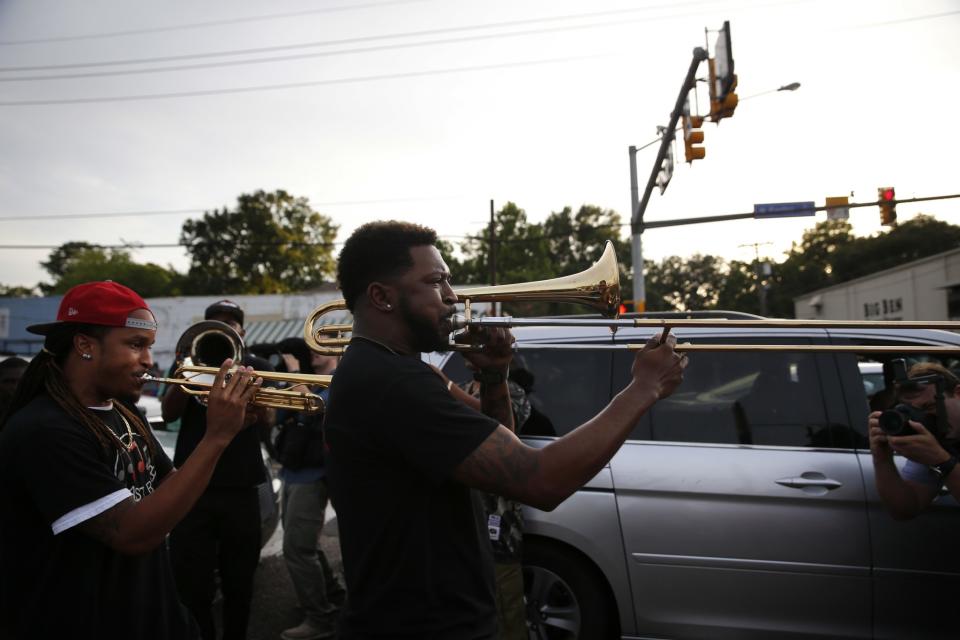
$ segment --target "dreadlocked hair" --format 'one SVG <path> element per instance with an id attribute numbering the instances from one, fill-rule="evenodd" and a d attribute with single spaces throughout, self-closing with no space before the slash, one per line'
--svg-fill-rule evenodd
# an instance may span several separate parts
<path id="1" fill-rule="evenodd" d="M 72 418 L 88 430 L 97 440 L 104 451 L 115 450 L 125 452 L 126 448 L 111 428 L 91 410 L 82 404 L 71 390 L 63 373 L 62 366 L 73 346 L 73 337 L 78 334 L 84 334 L 100 342 L 111 329 L 103 326 L 71 323 L 54 329 L 46 337 L 43 350 L 31 360 L 6 411 L 0 419 L 0 429 L 4 428 L 11 416 L 38 396 L 45 393 Z M 148 427 L 138 413 L 115 401 L 114 405 L 131 426 L 131 430 L 140 435 L 146 442 L 151 455 L 156 455 L 155 446 Z"/>

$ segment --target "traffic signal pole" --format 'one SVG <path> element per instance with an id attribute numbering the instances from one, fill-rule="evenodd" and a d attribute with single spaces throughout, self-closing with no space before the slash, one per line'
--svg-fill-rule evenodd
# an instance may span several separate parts
<path id="1" fill-rule="evenodd" d="M 634 145 L 629 147 L 631 183 L 631 211 L 633 290 L 633 298 L 636 311 L 645 311 L 645 292 L 641 236 L 644 229 L 643 217 L 663 162 L 674 137 L 676 128 L 689 92 L 695 85 L 697 71 L 701 63 L 709 57 L 705 49 L 698 47 L 693 50 L 693 58 L 680 91 L 668 125 L 662 139 L 650 177 L 646 185 L 642 198 L 638 198 L 638 186 L 636 156 L 637 149 Z"/>

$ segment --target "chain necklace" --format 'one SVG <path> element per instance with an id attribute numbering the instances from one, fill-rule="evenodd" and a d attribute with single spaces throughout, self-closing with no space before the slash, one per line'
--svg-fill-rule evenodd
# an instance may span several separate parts
<path id="1" fill-rule="evenodd" d="M 392 348 L 385 344 L 377 340 L 364 336 L 355 334 L 352 338 L 358 338 L 375 344 L 385 349 L 391 353 L 395 355 L 402 355 Z"/>
<path id="2" fill-rule="evenodd" d="M 120 441 L 126 448 L 128 452 L 132 452 L 137 446 L 131 427 L 125 416 L 118 409 L 118 414 L 122 421 L 126 429 L 129 439 L 129 443 L 124 444 L 121 436 L 117 436 Z"/>

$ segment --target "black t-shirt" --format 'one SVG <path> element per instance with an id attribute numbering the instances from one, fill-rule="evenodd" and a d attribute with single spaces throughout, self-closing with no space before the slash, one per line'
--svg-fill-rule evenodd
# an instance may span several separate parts
<path id="1" fill-rule="evenodd" d="M 173 465 L 154 438 L 152 456 L 145 440 L 135 433 L 136 447 L 122 453 L 115 448 L 105 449 L 86 428 L 72 419 L 49 397 L 41 394 L 13 416 L 0 434 L 0 638 L 178 639 L 199 637 L 199 633 L 187 610 L 178 601 L 165 544 L 141 556 L 121 555 L 80 530 L 79 525 L 131 496 L 138 501 L 153 491 Z M 94 412 L 128 444 L 129 436 L 117 409 Z"/>
<path id="2" fill-rule="evenodd" d="M 338 520 L 345 575 L 349 596 L 341 630 L 343 638 L 403 637 L 440 639 L 487 638 L 496 635 L 493 566 L 484 513 L 474 490 L 450 479 L 451 472 L 495 430 L 499 423 L 454 399 L 438 376 L 416 356 L 400 356 L 370 341 L 355 337 L 339 365 L 331 387 L 325 423 L 328 481 Z"/>
<path id="3" fill-rule="evenodd" d="M 226 487 L 239 488 L 256 486 L 266 479 L 260 447 L 259 425 L 252 425 L 238 433 L 223 452 L 214 470 L 209 487 Z M 179 468 L 194 450 L 206 433 L 207 407 L 192 396 L 187 402 L 180 424 L 174 456 L 174 464 Z M 242 361 L 243 366 L 252 366 L 258 371 L 273 372 L 273 367 L 264 359 L 250 355 L 245 355 Z"/>

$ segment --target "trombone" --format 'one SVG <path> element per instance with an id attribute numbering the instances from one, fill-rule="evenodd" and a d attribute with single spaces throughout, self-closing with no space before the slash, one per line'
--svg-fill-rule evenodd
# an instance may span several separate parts
<path id="1" fill-rule="evenodd" d="M 619 271 L 612 243 L 608 242 L 600 259 L 591 267 L 580 273 L 548 280 L 525 283 L 454 289 L 465 308 L 464 314 L 453 319 L 454 331 L 471 327 L 608 327 L 614 334 L 620 327 L 647 328 L 660 332 L 661 343 L 674 328 L 692 329 L 710 327 L 758 329 L 926 329 L 960 330 L 960 321 L 847 321 L 786 319 L 737 319 L 619 318 L 620 292 Z M 932 345 L 928 346 L 898 345 L 699 344 L 680 343 L 675 346 L 678 352 L 723 351 L 746 352 L 796 351 L 847 353 L 896 353 L 900 354 L 933 353 L 960 353 L 960 347 Z M 600 318 L 554 318 L 472 317 L 471 302 L 502 302 L 525 301 L 569 302 L 582 305 L 600 313 Z M 322 316 L 330 312 L 347 308 L 343 299 L 319 305 L 304 322 L 304 337 L 310 349 L 326 355 L 341 355 L 350 340 L 342 335 L 351 330 L 352 324 L 318 324 Z M 541 343 L 524 345 L 523 349 L 617 349 L 640 350 L 645 344 L 600 344 Z M 479 349 L 478 345 L 450 344 L 450 350 L 469 351 Z"/>
<path id="2" fill-rule="evenodd" d="M 213 386 L 212 378 L 219 372 L 219 365 L 229 357 L 239 362 L 243 355 L 243 344 L 241 336 L 231 327 L 225 323 L 217 321 L 203 321 L 190 326 L 178 341 L 176 348 L 177 355 L 185 354 L 173 377 L 157 377 L 146 374 L 142 378 L 147 381 L 179 385 L 184 392 L 203 401 L 207 398 Z M 311 392 L 261 387 L 254 395 L 251 404 L 262 407 L 288 409 L 295 411 L 317 412 L 325 409 L 322 397 Z M 302 385 L 328 387 L 332 379 L 331 375 L 320 375 L 253 371 L 253 375 L 268 381 L 286 383 L 291 386 Z M 230 369 L 228 377 L 235 373 L 237 369 Z"/>
<path id="3" fill-rule="evenodd" d="M 618 266 L 613 244 L 608 241 L 599 260 L 585 271 L 567 276 L 527 283 L 472 287 L 454 289 L 454 293 L 464 305 L 463 327 L 477 321 L 472 318 L 472 303 L 524 301 L 560 302 L 579 304 L 594 310 L 606 318 L 617 318 L 621 299 Z M 352 324 L 318 324 L 322 316 L 333 311 L 346 310 L 346 302 L 341 299 L 319 305 L 306 319 L 304 325 L 304 338 L 309 348 L 324 355 L 342 355 L 350 340 L 342 335 L 352 330 Z M 450 348 L 457 351 L 474 350 L 479 347 L 451 343 Z"/>

